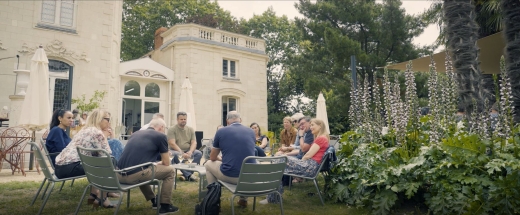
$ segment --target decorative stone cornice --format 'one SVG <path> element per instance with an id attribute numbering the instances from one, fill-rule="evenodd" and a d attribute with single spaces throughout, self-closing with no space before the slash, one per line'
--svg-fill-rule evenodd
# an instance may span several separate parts
<path id="1" fill-rule="evenodd" d="M 78 54 L 74 51 L 72 51 L 68 50 L 64 47 L 62 42 L 58 40 L 55 40 L 50 43 L 44 46 L 44 49 L 47 55 L 47 56 L 64 57 L 70 57 L 76 60 L 82 60 L 86 62 L 90 62 L 90 58 L 88 58 L 85 52 Z M 30 48 L 25 42 L 22 46 L 22 49 L 18 51 L 20 53 L 26 55 L 35 53 L 35 50 L 39 47 Z"/>
<path id="2" fill-rule="evenodd" d="M 3 47 L 3 44 L 0 39 L 0 50 L 7 50 L 7 48 Z"/>

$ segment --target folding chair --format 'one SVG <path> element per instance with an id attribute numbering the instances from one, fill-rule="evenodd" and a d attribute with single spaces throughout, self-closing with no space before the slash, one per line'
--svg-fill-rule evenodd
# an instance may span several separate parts
<path id="1" fill-rule="evenodd" d="M 130 204 L 130 189 L 136 188 L 143 185 L 158 185 L 158 193 L 160 193 L 162 181 L 154 179 L 155 173 L 155 165 L 151 162 L 145 163 L 120 170 L 115 170 L 113 163 L 113 160 L 107 151 L 100 149 L 89 149 L 81 147 L 77 147 L 78 155 L 79 153 L 81 163 L 84 169 L 89 185 L 86 186 L 80 201 L 76 209 L 75 214 L 77 214 L 87 192 L 92 185 L 103 192 L 109 192 L 120 193 L 124 192 L 127 193 L 127 209 Z M 126 172 L 133 169 L 139 168 L 145 166 L 149 166 L 152 171 L 152 179 L 138 184 L 128 185 L 130 184 L 120 184 L 117 174 L 121 172 Z M 120 195 L 114 214 L 117 214 L 124 195 Z M 91 152 L 91 154 L 96 154 L 99 156 L 89 156 L 84 152 Z M 156 204 L 158 205 L 156 213 L 159 214 L 160 204 Z M 159 194 L 155 202 L 160 202 L 160 196 Z"/>
<path id="2" fill-rule="evenodd" d="M 49 154 L 47 147 L 46 149 L 45 140 L 43 139 L 44 138 L 40 139 L 40 146 L 43 150 L 44 155 L 46 156 L 48 161 L 50 165 L 48 165 L 52 168 L 53 172 L 55 169 L 55 167 L 52 161 L 52 160 L 51 156 L 60 154 L 58 153 L 60 152 L 50 153 Z M 63 181 L 59 191 L 60 193 L 65 183 L 65 181 Z M 75 181 L 75 179 L 72 179 L 71 184 L 70 186 L 72 187 Z M 46 188 L 45 193 L 48 187 L 48 184 Z M 43 196 L 42 197 L 43 199 Z"/>
<path id="3" fill-rule="evenodd" d="M 53 172 L 51 174 L 51 168 L 49 168 L 39 147 L 36 143 L 30 142 L 31 147 L 32 147 L 35 158 L 39 164 L 42 171 L 45 177 L 31 203 L 31 207 L 34 204 L 44 185 L 48 181 L 46 188 L 42 195 L 43 202 L 37 214 L 41 214 L 52 192 L 56 182 L 64 182 L 68 180 L 72 180 L 82 178 L 86 176 L 81 176 L 66 178 L 59 179 L 55 176 L 54 172 L 54 168 L 52 168 Z M 49 186 L 49 184 L 52 184 L 50 189 L 47 193 L 47 189 Z M 62 186 L 63 188 L 63 183 Z M 61 187 L 60 190 L 61 192 Z"/>
<path id="4" fill-rule="evenodd" d="M 258 196 L 264 196 L 271 193 L 276 193 L 280 198 L 280 206 L 281 214 L 283 215 L 283 209 L 282 196 L 278 191 L 288 158 L 284 156 L 276 157 L 261 157 L 249 156 L 244 159 L 241 169 L 237 184 L 232 184 L 218 180 L 219 182 L 233 194 L 231 200 L 232 215 L 234 215 L 234 198 L 237 196 L 254 197 L 253 206 L 253 211 L 255 210 L 256 198 Z M 253 163 L 246 163 L 251 160 L 256 161 Z"/>

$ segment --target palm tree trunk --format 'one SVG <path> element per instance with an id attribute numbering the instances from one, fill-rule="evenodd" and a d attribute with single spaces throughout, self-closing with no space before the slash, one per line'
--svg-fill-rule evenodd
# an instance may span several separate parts
<path id="1" fill-rule="evenodd" d="M 502 0 L 501 3 L 503 15 L 504 25 L 504 34 L 506 43 L 505 54 L 506 69 L 511 80 L 512 93 L 513 97 L 513 104 L 515 112 L 520 111 L 520 0 Z M 515 123 L 520 123 L 520 114 L 514 114 Z"/>
<path id="2" fill-rule="evenodd" d="M 449 51 L 453 56 L 453 67 L 457 75 L 457 80 L 459 84 L 459 105 L 464 108 L 467 114 L 473 111 L 482 111 L 483 107 L 483 94 L 484 90 L 481 86 L 481 73 L 478 58 L 479 53 L 477 45 L 479 27 L 476 21 L 476 17 L 475 8 L 471 1 L 465 0 L 444 0 L 444 22 L 446 26 L 446 31 L 447 47 Z"/>

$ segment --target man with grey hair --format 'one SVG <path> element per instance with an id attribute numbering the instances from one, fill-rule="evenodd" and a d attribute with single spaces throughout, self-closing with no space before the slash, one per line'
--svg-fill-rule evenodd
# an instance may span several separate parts
<path id="1" fill-rule="evenodd" d="M 175 164 L 180 163 L 179 156 L 182 156 L 183 160 L 187 160 L 193 157 L 192 163 L 200 164 L 200 161 L 202 157 L 202 152 L 196 149 L 197 143 L 194 129 L 186 125 L 187 123 L 187 112 L 177 112 L 177 124 L 168 129 L 167 135 L 170 148 L 174 150 L 170 151 L 173 155 L 172 164 L 175 163 Z M 183 175 L 178 177 L 181 181 L 198 181 L 198 178 L 194 175 L 192 171 L 181 170 Z"/>
<path id="2" fill-rule="evenodd" d="M 210 184 L 219 180 L 221 180 L 228 183 L 237 184 L 243 161 L 246 157 L 255 155 L 255 135 L 253 130 L 240 124 L 241 122 L 240 114 L 236 111 L 230 111 L 227 115 L 227 120 L 228 126 L 222 128 L 217 131 L 214 138 L 213 147 L 210 154 L 210 161 L 205 163 L 207 182 Z M 242 207 L 247 207 L 247 199 L 244 197 L 240 197 L 238 204 Z M 219 161 L 218 156 L 221 151 L 222 153 L 222 161 Z"/>
<path id="3" fill-rule="evenodd" d="M 153 119 L 157 119 L 159 118 L 164 120 L 164 115 L 161 113 L 155 113 L 152 117 L 152 121 Z M 146 124 L 142 127 L 141 128 L 140 130 L 146 130 L 150 125 L 150 123 Z"/>
<path id="4" fill-rule="evenodd" d="M 170 164 L 168 149 L 167 137 L 164 133 L 166 124 L 163 119 L 158 118 L 152 120 L 148 129 L 134 133 L 129 139 L 117 164 L 119 170 L 149 162 L 155 162 L 155 172 L 154 179 L 163 180 L 160 196 L 160 214 L 168 214 L 177 212 L 179 208 L 171 204 L 171 200 L 175 173 L 175 169 Z M 124 172 L 121 172 L 118 176 L 119 181 L 124 184 L 137 184 L 152 179 L 152 172 L 148 165 L 144 167 L 135 169 Z M 151 201 L 153 209 L 157 207 L 156 196 L 149 185 L 144 185 L 139 188 L 147 200 Z M 157 155 L 160 154 L 161 160 L 156 163 Z"/>

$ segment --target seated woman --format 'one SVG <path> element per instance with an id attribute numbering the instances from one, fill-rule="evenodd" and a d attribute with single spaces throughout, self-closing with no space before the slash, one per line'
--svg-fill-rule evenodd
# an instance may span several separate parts
<path id="1" fill-rule="evenodd" d="M 297 129 L 292 126 L 291 121 L 292 123 L 292 118 L 288 116 L 283 119 L 283 125 L 284 129 L 282 131 L 280 135 L 281 140 L 277 155 L 282 154 L 286 154 L 292 151 L 295 148 L 290 146 L 295 143 L 295 141 L 297 134 Z"/>
<path id="2" fill-rule="evenodd" d="M 329 146 L 329 137 L 326 133 L 325 125 L 323 121 L 319 119 L 312 119 L 310 125 L 310 129 L 315 138 L 314 141 L 309 150 L 303 157 L 301 160 L 291 156 L 287 156 L 287 165 L 284 171 L 284 173 L 294 174 L 302 176 L 309 177 L 314 176 L 318 169 L 324 155 Z M 260 201 L 261 204 L 266 204 L 268 203 L 267 199 Z"/>
<path id="3" fill-rule="evenodd" d="M 52 165 L 55 166 L 55 161 L 57 154 L 63 150 L 69 143 L 71 139 L 65 131 L 69 127 L 70 127 L 73 121 L 73 115 L 71 111 L 62 109 L 59 109 L 54 112 L 52 116 L 50 126 L 50 130 L 47 136 L 45 146 L 51 156 Z"/>
<path id="4" fill-rule="evenodd" d="M 79 156 L 76 148 L 79 146 L 86 148 L 102 149 L 112 153 L 108 143 L 102 131 L 110 127 L 110 115 L 107 111 L 101 110 L 94 110 L 88 118 L 84 127 L 76 134 L 68 145 L 56 158 L 55 174 L 59 178 L 65 178 L 85 175 L 84 169 L 81 165 Z M 90 204 L 94 204 L 101 205 L 106 208 L 114 208 L 106 198 L 101 198 L 100 191 L 93 187 L 92 187 L 90 196 L 88 202 Z"/>
<path id="5" fill-rule="evenodd" d="M 268 146 L 269 141 L 267 137 L 265 135 L 261 135 L 261 130 L 259 126 L 256 122 L 253 122 L 250 126 L 250 127 L 255 133 L 256 142 L 255 151 L 257 152 L 257 156 L 261 157 L 265 157 L 266 156 L 265 151 L 268 150 L 269 150 L 269 144 Z"/>
<path id="6" fill-rule="evenodd" d="M 104 130 L 103 131 L 104 135 L 107 137 L 108 143 L 112 152 L 111 155 L 118 161 L 123 151 L 124 146 L 123 145 L 118 139 L 114 139 L 113 136 L 113 131 L 110 127 Z"/>

